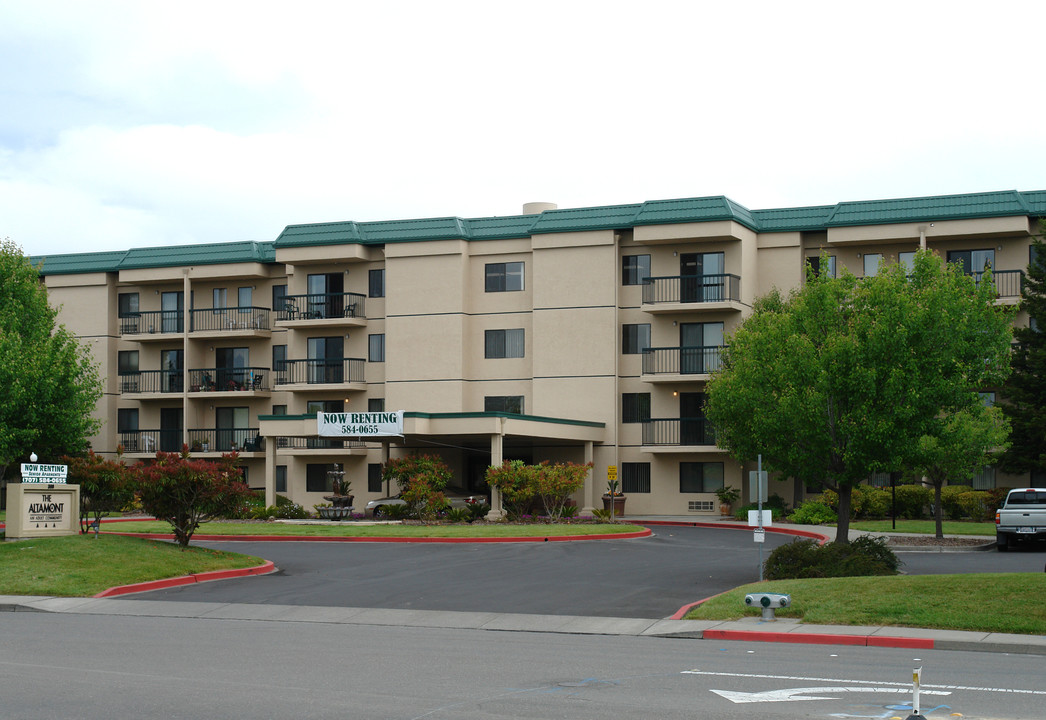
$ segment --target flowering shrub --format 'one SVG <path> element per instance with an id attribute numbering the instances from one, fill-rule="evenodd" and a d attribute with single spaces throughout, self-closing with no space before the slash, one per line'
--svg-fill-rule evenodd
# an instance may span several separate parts
<path id="1" fill-rule="evenodd" d="M 441 490 L 436 489 L 435 485 L 430 477 L 418 476 L 410 480 L 406 489 L 401 493 L 401 497 L 407 504 L 410 509 L 410 514 L 415 515 L 422 521 L 433 521 L 444 511 L 449 507 L 449 503 Z"/>
<path id="2" fill-rule="evenodd" d="M 81 533 L 88 532 L 91 516 L 97 522 L 109 513 L 120 510 L 134 500 L 134 489 L 130 471 L 121 460 L 113 461 L 97 455 L 91 449 L 85 457 L 64 457 L 63 461 L 67 464 L 70 482 L 78 484 L 80 488 L 80 505 L 79 512 Z"/>
<path id="3" fill-rule="evenodd" d="M 532 477 L 535 493 L 542 501 L 547 516 L 554 522 L 562 517 L 565 507 L 573 494 L 583 487 L 588 471 L 593 467 L 591 463 L 581 465 L 570 462 L 550 464 L 546 461 L 534 467 Z"/>
<path id="4" fill-rule="evenodd" d="M 401 492 L 408 490 L 412 482 L 417 478 L 423 478 L 433 490 L 438 491 L 444 490 L 452 477 L 452 473 L 442 459 L 432 456 L 415 454 L 400 458 L 390 459 L 385 465 L 382 471 L 382 482 L 396 481 Z"/>
<path id="5" fill-rule="evenodd" d="M 521 460 L 504 461 L 500 467 L 489 466 L 486 473 L 486 481 L 490 487 L 495 488 L 501 492 L 503 506 L 510 519 L 516 519 L 527 514 L 537 493 L 532 481 L 533 467 L 525 465 Z"/>
<path id="6" fill-rule="evenodd" d="M 146 512 L 171 524 L 176 541 L 183 546 L 188 546 L 192 536 L 201 523 L 238 512 L 249 500 L 251 492 L 241 479 L 242 473 L 238 466 L 238 457 L 235 453 L 224 455 L 217 461 L 190 459 L 187 449 L 183 448 L 182 454 L 158 452 L 154 461 L 137 463 L 133 468 L 142 505 Z"/>

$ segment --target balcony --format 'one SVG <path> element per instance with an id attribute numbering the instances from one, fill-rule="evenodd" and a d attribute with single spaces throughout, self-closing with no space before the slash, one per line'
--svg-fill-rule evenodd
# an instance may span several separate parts
<path id="1" fill-rule="evenodd" d="M 345 440 L 334 438 L 279 437 L 274 439 L 279 452 L 289 452 L 294 454 L 311 455 L 325 455 L 331 450 L 361 450 L 365 455 L 367 447 L 365 442 L 357 440 Z"/>
<path id="2" fill-rule="evenodd" d="M 274 373 L 274 388 L 281 390 L 306 391 L 355 390 L 366 390 L 365 369 L 365 361 L 360 358 L 321 358 L 319 359 L 308 359 L 286 360 Z"/>
<path id="3" fill-rule="evenodd" d="M 318 293 L 320 294 L 289 295 L 282 297 L 282 305 L 276 308 L 276 321 L 278 325 L 286 327 L 362 327 L 366 325 L 365 296 L 357 293 Z"/>
<path id="4" fill-rule="evenodd" d="M 139 457 L 155 455 L 156 451 L 173 452 L 180 452 L 182 447 L 182 429 L 152 429 L 119 432 L 119 443 L 123 448 L 125 454 Z"/>
<path id="5" fill-rule="evenodd" d="M 685 346 L 683 347 L 662 347 L 645 349 L 643 356 L 642 379 L 647 382 L 696 382 L 708 380 L 711 372 L 718 370 L 721 366 L 723 346 Z"/>
<path id="6" fill-rule="evenodd" d="M 996 302 L 1000 304 L 1013 304 L 1020 300 L 1025 274 L 1023 270 L 993 270 L 992 277 L 998 296 Z M 982 277 L 986 274 L 983 272 L 970 273 L 974 278 L 976 283 L 980 284 Z"/>
<path id="7" fill-rule="evenodd" d="M 643 290 L 643 310 L 652 313 L 691 313 L 697 311 L 742 311 L 744 308 L 740 300 L 740 277 L 729 274 L 697 275 L 650 277 L 645 280 Z"/>
<path id="8" fill-rule="evenodd" d="M 189 369 L 189 394 L 241 395 L 245 393 L 250 396 L 268 396 L 271 387 L 267 381 L 270 373 L 268 368 L 256 367 L 234 367 L 230 368 Z"/>
<path id="9" fill-rule="evenodd" d="M 122 395 L 135 395 L 143 397 L 161 397 L 171 394 L 181 394 L 183 390 L 183 370 L 154 370 L 152 371 L 142 371 L 119 374 L 119 390 Z"/>
<path id="10" fill-rule="evenodd" d="M 716 446 L 714 429 L 705 418 L 674 418 L 652 419 L 643 422 L 642 435 L 642 449 L 646 452 L 659 453 L 688 451 L 711 452 L 725 452 Z"/>
<path id="11" fill-rule="evenodd" d="M 254 307 L 235 307 L 233 308 L 196 309 L 191 311 L 190 332 L 193 337 L 271 337 L 270 317 L 271 313 L 270 308 Z"/>
<path id="12" fill-rule="evenodd" d="M 173 335 L 181 335 L 184 330 L 184 312 L 171 310 L 169 311 L 145 311 L 126 315 L 119 318 L 119 326 L 121 335 L 130 337 L 141 342 L 152 341 L 170 341 Z"/>
<path id="13" fill-rule="evenodd" d="M 214 429 L 189 429 L 189 445 L 191 453 L 211 453 L 217 455 L 234 451 L 244 454 L 264 453 L 264 447 L 265 439 L 259 436 L 259 428 L 218 428 Z"/>

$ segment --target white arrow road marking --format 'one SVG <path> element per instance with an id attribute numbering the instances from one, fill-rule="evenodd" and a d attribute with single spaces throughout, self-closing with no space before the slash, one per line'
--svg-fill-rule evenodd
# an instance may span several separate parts
<path id="1" fill-rule="evenodd" d="M 834 700 L 839 698 L 813 695 L 807 693 L 846 693 L 850 692 L 904 694 L 912 692 L 910 687 L 883 686 L 859 686 L 855 687 L 841 686 L 795 688 L 754 692 L 731 691 L 712 689 L 710 691 L 736 703 L 769 702 L 779 702 L 813 700 Z M 921 694 L 932 695 L 950 695 L 949 691 L 929 691 L 921 690 Z"/>

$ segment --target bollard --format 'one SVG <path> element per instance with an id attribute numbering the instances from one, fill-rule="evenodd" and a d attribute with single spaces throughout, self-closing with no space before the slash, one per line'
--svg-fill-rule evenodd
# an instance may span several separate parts
<path id="1" fill-rule="evenodd" d="M 920 687 L 922 666 L 913 669 L 913 712 L 905 720 L 924 720 L 924 716 L 921 715 L 920 710 L 919 691 Z"/>

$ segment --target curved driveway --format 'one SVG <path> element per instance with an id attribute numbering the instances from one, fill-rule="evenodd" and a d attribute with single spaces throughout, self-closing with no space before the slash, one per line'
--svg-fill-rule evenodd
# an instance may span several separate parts
<path id="1" fill-rule="evenodd" d="M 191 585 L 124 597 L 145 600 L 159 600 L 462 611 L 492 611 L 514 613 L 647 618 L 666 618 L 685 605 L 758 579 L 759 550 L 749 530 L 653 525 L 654 537 L 627 540 L 462 544 L 424 543 L 206 542 L 207 546 L 271 559 L 280 571 L 270 575 Z M 1045 552 L 1018 552 L 1004 554 L 994 552 L 902 553 L 907 573 L 1041 571 Z M 775 546 L 792 541 L 793 536 L 767 533 L 764 556 Z"/>

